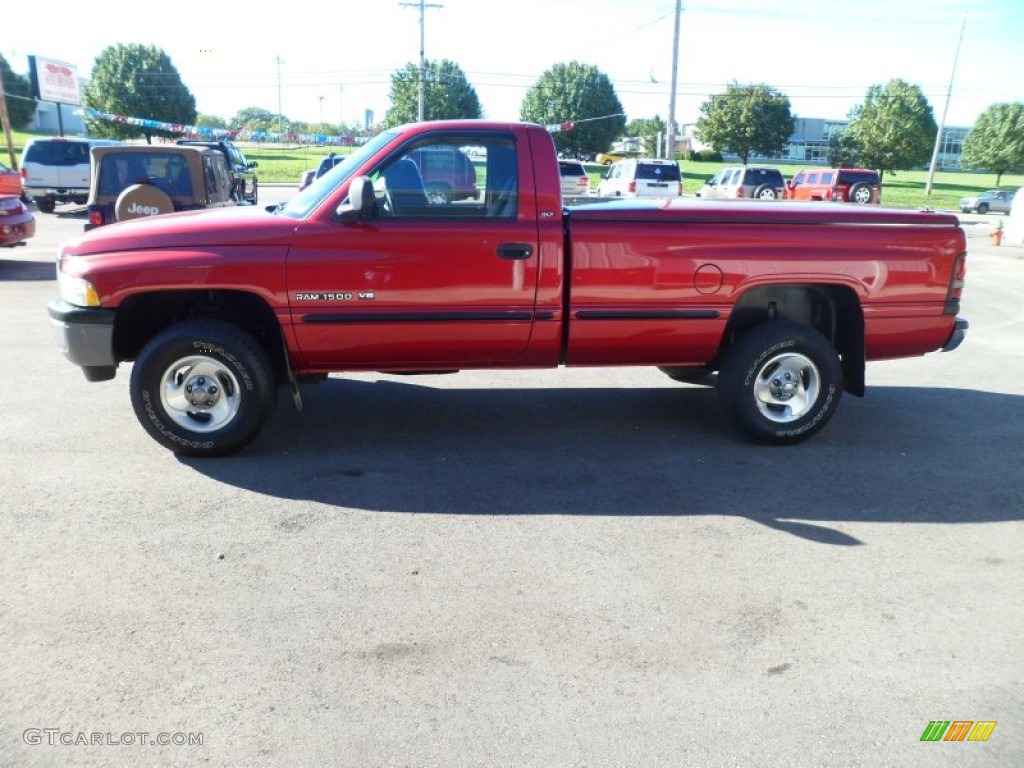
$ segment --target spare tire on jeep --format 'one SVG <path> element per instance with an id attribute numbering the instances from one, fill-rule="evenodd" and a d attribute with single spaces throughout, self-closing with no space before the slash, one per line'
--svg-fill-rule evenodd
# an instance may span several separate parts
<path id="1" fill-rule="evenodd" d="M 173 202 L 168 195 L 154 185 L 146 183 L 139 183 L 127 187 L 118 195 L 115 205 L 115 220 L 119 221 L 174 212 Z"/>

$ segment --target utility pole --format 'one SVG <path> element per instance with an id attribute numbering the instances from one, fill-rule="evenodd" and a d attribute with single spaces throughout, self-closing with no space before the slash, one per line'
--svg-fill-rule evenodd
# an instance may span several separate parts
<path id="1" fill-rule="evenodd" d="M 325 96 L 321 95 L 319 96 L 320 114 L 320 130 L 324 130 L 324 122 L 323 107 Z"/>
<path id="2" fill-rule="evenodd" d="M 666 143 L 666 157 L 673 160 L 676 140 L 675 131 L 676 90 L 677 92 L 679 40 L 682 5 L 682 0 L 676 0 L 673 45 L 671 85 Z"/>
<path id="3" fill-rule="evenodd" d="M 278 90 L 278 133 L 282 135 L 282 101 L 281 78 L 281 73 L 280 68 L 283 61 L 279 55 L 276 58 L 277 68 Z"/>
<path id="4" fill-rule="evenodd" d="M 344 123 L 343 96 L 344 86 L 339 84 L 339 132 L 344 131 Z"/>
<path id="5" fill-rule="evenodd" d="M 399 4 L 403 7 L 419 7 L 420 41 L 420 58 L 418 90 L 418 121 L 422 122 L 425 118 L 425 26 L 424 17 L 426 8 L 442 8 L 442 5 L 434 3 L 426 3 L 422 0 L 417 3 L 405 2 Z"/>
<path id="6" fill-rule="evenodd" d="M 953 66 L 946 97 L 942 118 L 938 128 L 925 190 L 927 196 L 931 196 L 934 175 L 938 161 L 947 114 L 952 92 L 958 59 L 965 29 L 967 17 L 965 13 L 960 32 L 954 58 Z"/>
<path id="7" fill-rule="evenodd" d="M 15 154 L 10 122 L 9 115 L 7 109 L 7 101 L 3 82 L 2 71 L 0 71 L 0 121 L 4 134 L 9 156 L 11 166 L 13 170 L 18 171 L 18 166 Z"/>

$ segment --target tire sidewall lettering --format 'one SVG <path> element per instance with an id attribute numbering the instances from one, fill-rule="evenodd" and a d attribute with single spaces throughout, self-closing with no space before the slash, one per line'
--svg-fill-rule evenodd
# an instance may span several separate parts
<path id="1" fill-rule="evenodd" d="M 167 439 L 181 446 L 193 449 L 209 450 L 215 445 L 214 441 L 191 441 L 184 438 L 174 432 L 165 426 L 156 412 L 151 396 L 148 390 L 144 390 L 140 393 L 146 415 L 153 427 L 163 436 Z"/>
<path id="2" fill-rule="evenodd" d="M 193 341 L 192 345 L 194 349 L 204 354 L 215 355 L 230 363 L 235 369 L 241 378 L 243 386 L 249 391 L 253 391 L 254 386 L 249 373 L 245 366 L 233 355 L 216 344 L 202 341 Z"/>
<path id="3" fill-rule="evenodd" d="M 749 387 L 759 371 L 760 371 L 764 361 L 780 350 L 787 349 L 797 346 L 796 340 L 787 340 L 773 345 L 762 352 L 747 371 L 743 383 L 745 387 Z"/>
<path id="4" fill-rule="evenodd" d="M 776 436 L 781 438 L 798 436 L 816 427 L 819 422 L 827 415 L 835 399 L 836 385 L 830 384 L 827 391 L 827 395 L 821 403 L 821 407 L 815 412 L 813 417 L 810 421 L 799 427 L 793 429 L 776 431 Z"/>

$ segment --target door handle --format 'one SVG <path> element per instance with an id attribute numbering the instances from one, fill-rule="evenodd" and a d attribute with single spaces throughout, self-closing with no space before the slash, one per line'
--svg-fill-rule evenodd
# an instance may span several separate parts
<path id="1" fill-rule="evenodd" d="M 534 250 L 530 244 L 522 243 L 505 243 L 497 246 L 497 253 L 500 258 L 508 260 L 523 260 L 531 258 Z"/>

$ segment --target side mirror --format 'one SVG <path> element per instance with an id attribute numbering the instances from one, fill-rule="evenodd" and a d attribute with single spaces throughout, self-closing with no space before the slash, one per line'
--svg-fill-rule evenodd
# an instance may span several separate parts
<path id="1" fill-rule="evenodd" d="M 258 162 L 256 161 L 252 161 L 250 162 L 249 163 L 249 169 L 258 167 Z"/>
<path id="2" fill-rule="evenodd" d="M 366 217 L 372 214 L 376 201 L 372 182 L 368 176 L 357 176 L 350 182 L 348 198 L 338 206 L 336 213 L 339 217 L 348 219 Z"/>

